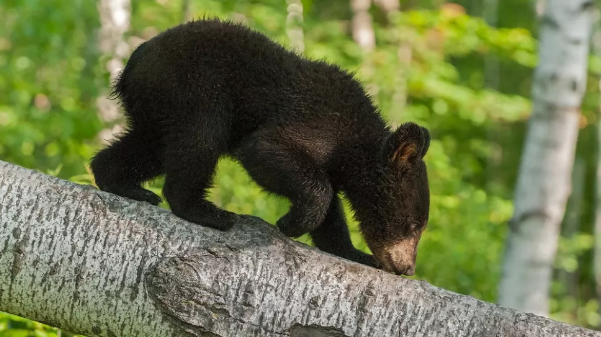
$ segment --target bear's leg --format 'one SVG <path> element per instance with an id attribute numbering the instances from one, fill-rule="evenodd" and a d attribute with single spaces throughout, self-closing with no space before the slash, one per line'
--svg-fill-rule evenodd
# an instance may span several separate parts
<path id="1" fill-rule="evenodd" d="M 310 234 L 315 245 L 321 250 L 347 259 L 353 261 L 370 266 L 375 267 L 376 265 L 374 257 L 359 250 L 354 247 L 351 241 L 350 235 L 344 214 L 340 198 L 337 196 L 333 196 L 326 218 L 321 226 L 312 231 Z"/>
<path id="2" fill-rule="evenodd" d="M 264 136 L 258 133 L 245 140 L 243 145 L 236 151 L 236 155 L 253 180 L 268 191 L 288 198 L 292 204 L 288 213 L 278 220 L 277 225 L 284 234 L 290 237 L 298 237 L 315 229 L 322 223 L 325 218 L 329 205 L 334 194 L 330 183 L 326 174 L 314 165 L 314 161 L 299 151 L 290 148 L 273 136 Z"/>
<path id="3" fill-rule="evenodd" d="M 209 113 L 202 115 L 202 123 L 193 124 L 190 119 L 177 130 L 170 130 L 165 153 L 165 167 L 166 175 L 163 193 L 169 204 L 173 213 L 183 219 L 201 225 L 221 230 L 229 230 L 238 219 L 236 214 L 221 209 L 205 199 L 210 188 L 219 156 L 223 153 L 227 145 L 225 138 L 228 134 L 226 130 L 220 129 L 224 122 L 210 121 Z"/>
<path id="4" fill-rule="evenodd" d="M 161 201 L 160 197 L 154 193 L 141 187 L 141 183 L 156 177 L 162 174 L 162 167 L 160 159 L 160 149 L 156 137 L 148 136 L 137 130 L 133 129 L 120 137 L 108 147 L 99 152 L 92 160 L 90 165 L 97 185 L 102 190 L 135 200 L 148 202 L 157 206 Z"/>

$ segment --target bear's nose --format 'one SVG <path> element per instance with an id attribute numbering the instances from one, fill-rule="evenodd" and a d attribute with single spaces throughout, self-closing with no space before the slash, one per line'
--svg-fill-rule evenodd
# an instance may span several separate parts
<path id="1" fill-rule="evenodd" d="M 415 272 L 415 264 L 410 264 L 412 265 L 393 266 L 391 273 L 392 272 L 397 275 L 400 275 L 413 276 Z"/>
<path id="2" fill-rule="evenodd" d="M 412 276 L 414 275 L 415 271 L 415 264 L 413 264 L 408 267 L 401 275 Z"/>

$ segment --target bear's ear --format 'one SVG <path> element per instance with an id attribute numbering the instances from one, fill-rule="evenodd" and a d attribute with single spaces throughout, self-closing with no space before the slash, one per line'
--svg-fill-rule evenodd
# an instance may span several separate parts
<path id="1" fill-rule="evenodd" d="M 413 162 L 424 157 L 429 147 L 430 141 L 430 136 L 428 130 L 414 123 L 410 122 L 402 125 L 390 135 L 385 144 L 385 154 L 390 162 L 405 166 L 405 164 Z"/>

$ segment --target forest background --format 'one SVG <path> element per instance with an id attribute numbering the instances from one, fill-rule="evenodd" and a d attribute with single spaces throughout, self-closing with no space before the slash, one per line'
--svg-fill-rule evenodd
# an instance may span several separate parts
<path id="1" fill-rule="evenodd" d="M 506 234 L 513 209 L 512 202 L 528 119 L 532 110 L 531 94 L 533 70 L 537 63 L 537 6 L 545 5 L 543 0 L 465 0 L 452 3 L 436 0 L 375 1 L 339 0 L 247 0 L 133 0 L 121 27 L 107 24 L 101 1 L 73 0 L 4 0 L 0 6 L 0 159 L 83 184 L 94 184 L 88 168 L 89 160 L 123 125 L 122 116 L 107 97 L 111 78 L 139 43 L 190 18 L 213 16 L 242 22 L 283 44 L 315 59 L 324 59 L 356 73 L 392 126 L 411 120 L 429 128 L 433 138 L 427 160 L 432 198 L 429 224 L 419 246 L 416 277 L 446 289 L 491 302 L 496 302 Z M 601 61 L 593 55 L 589 63 L 588 91 L 583 102 L 571 197 L 565 214 L 550 296 L 552 318 L 594 329 L 601 329 L 600 305 L 596 289 L 601 287 L 595 280 L 593 250 L 596 207 L 597 162 Z M 288 201 L 264 193 L 235 161 L 221 160 L 210 199 L 219 206 L 235 212 L 259 216 L 272 224 L 289 209 Z M 55 336 L 67 333 L 0 312 L 0 336 Z M 355 222 L 351 221 L 352 238 L 357 247 L 368 252 Z M 151 182 L 149 187 L 159 194 L 162 180 Z M 310 244 L 310 238 L 302 237 L 298 240 Z M 593 46 L 600 39 L 594 35 Z"/>

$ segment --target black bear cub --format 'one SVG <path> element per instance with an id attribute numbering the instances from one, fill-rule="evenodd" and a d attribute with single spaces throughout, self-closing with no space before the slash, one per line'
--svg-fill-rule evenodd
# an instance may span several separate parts
<path id="1" fill-rule="evenodd" d="M 174 214 L 188 221 L 226 231 L 236 222 L 237 215 L 220 209 L 205 199 L 219 156 L 231 156 L 240 162 L 254 180 L 266 190 L 289 199 L 293 206 L 276 224 L 288 237 L 297 237 L 309 232 L 317 248 L 332 254 L 398 274 L 413 275 L 417 245 L 428 220 L 429 210 L 429 189 L 426 167 L 422 159 L 428 150 L 430 139 L 427 129 L 409 122 L 394 130 L 388 128 L 359 82 L 335 65 L 306 59 L 273 42 L 263 35 L 238 24 L 216 20 L 201 20 L 171 28 L 139 46 L 133 53 L 114 87 L 114 96 L 119 97 L 128 119 L 128 131 L 92 159 L 91 165 L 97 184 L 102 190 L 157 205 L 161 197 L 141 187 L 140 183 L 165 174 L 164 194 Z M 353 247 L 338 194 L 343 191 L 351 203 L 365 239 L 374 256 L 363 253 Z"/>

